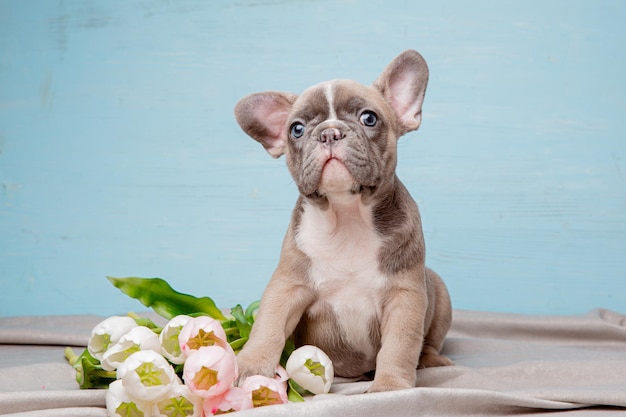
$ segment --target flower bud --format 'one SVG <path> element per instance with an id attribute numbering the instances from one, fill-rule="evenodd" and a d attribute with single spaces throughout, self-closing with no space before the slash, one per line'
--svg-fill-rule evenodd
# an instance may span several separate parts
<path id="1" fill-rule="evenodd" d="M 87 347 L 90 354 L 95 358 L 101 361 L 104 353 L 110 346 L 118 342 L 120 338 L 133 328 L 138 326 L 133 318 L 126 316 L 113 316 L 104 320 L 93 328 Z"/>
<path id="2" fill-rule="evenodd" d="M 203 399 L 192 393 L 187 386 L 180 384 L 175 384 L 168 395 L 154 403 L 152 417 L 177 417 L 181 416 L 196 417 L 202 416 L 203 408 Z"/>
<path id="3" fill-rule="evenodd" d="M 106 401 L 107 415 L 110 417 L 125 417 L 129 416 L 146 417 L 152 417 L 152 404 L 149 402 L 139 401 L 131 397 L 125 389 L 121 380 L 116 380 L 110 384 L 106 396 Z"/>
<path id="4" fill-rule="evenodd" d="M 133 398 L 143 401 L 158 401 L 166 397 L 169 393 L 173 385 L 179 383 L 179 381 L 171 365 L 163 356 L 158 353 L 151 350 L 146 350 L 133 353 L 121 364 L 117 370 L 117 378 L 121 380 L 128 394 Z"/>
<path id="5" fill-rule="evenodd" d="M 181 350 L 185 355 L 189 356 L 192 352 L 204 347 L 212 346 L 216 345 L 224 347 L 228 345 L 226 335 L 224 329 L 219 321 L 207 316 L 199 316 L 188 321 L 181 330 L 179 336 L 179 341 Z"/>
<path id="6" fill-rule="evenodd" d="M 301 387 L 315 395 L 329 392 L 334 376 L 334 372 L 332 362 L 328 356 L 320 349 L 314 346 L 306 345 L 295 350 L 288 359 L 286 365 L 286 370 L 290 378 Z"/>
<path id="7" fill-rule="evenodd" d="M 144 326 L 138 326 L 133 328 L 120 338 L 118 342 L 108 348 L 102 357 L 101 365 L 103 369 L 110 371 L 117 369 L 130 355 L 136 352 L 150 350 L 161 354 L 161 345 L 158 336 L 151 330 Z"/>
<path id="8" fill-rule="evenodd" d="M 204 400 L 203 409 L 206 416 L 210 416 L 249 409 L 253 408 L 252 399 L 250 394 L 246 392 L 241 388 L 237 387 L 231 387 L 230 389 L 220 396 L 208 397 Z"/>
<path id="9" fill-rule="evenodd" d="M 253 407 L 258 407 L 262 406 L 287 403 L 288 399 L 285 384 L 277 379 L 270 378 L 259 375 L 247 377 L 241 386 L 242 389 L 251 396 Z"/>
<path id="10" fill-rule="evenodd" d="M 234 353 L 227 343 L 226 347 L 216 346 L 203 347 L 189 355 L 185 362 L 183 373 L 183 378 L 186 384 L 192 392 L 201 397 L 218 396 L 222 395 L 230 388 L 237 377 L 237 367 L 236 358 Z"/>
<path id="11" fill-rule="evenodd" d="M 170 320 L 163 328 L 159 335 L 159 339 L 162 349 L 162 354 L 171 362 L 175 364 L 180 364 L 184 363 L 186 357 L 182 352 L 179 341 L 179 335 L 182 329 L 187 322 L 192 319 L 190 316 L 182 315 L 178 315 Z"/>

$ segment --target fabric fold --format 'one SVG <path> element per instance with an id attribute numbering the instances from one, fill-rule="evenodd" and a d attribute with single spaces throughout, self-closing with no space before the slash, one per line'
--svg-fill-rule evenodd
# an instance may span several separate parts
<path id="1" fill-rule="evenodd" d="M 64 412 L 69 408 L 101 408 L 105 405 L 106 390 L 62 390 L 58 391 L 22 391 L 7 393 L 0 393 L 0 414 L 8 414 L 29 412 L 47 410 L 58 410 Z"/>

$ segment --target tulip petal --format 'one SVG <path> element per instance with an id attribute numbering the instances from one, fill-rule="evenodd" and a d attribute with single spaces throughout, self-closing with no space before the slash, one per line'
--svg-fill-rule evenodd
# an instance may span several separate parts
<path id="1" fill-rule="evenodd" d="M 203 405 L 203 409 L 206 416 L 210 416 L 245 410 L 253 408 L 251 395 L 239 387 L 231 387 L 230 389 L 220 396 L 207 397 L 204 401 Z"/>
<path id="2" fill-rule="evenodd" d="M 159 335 L 159 339 L 162 349 L 162 354 L 171 362 L 178 365 L 184 363 L 186 357 L 182 352 L 179 341 L 179 336 L 182 329 L 187 322 L 192 319 L 190 316 L 180 315 L 171 319 L 164 327 Z"/>
<path id="3" fill-rule="evenodd" d="M 159 353 L 162 351 L 161 345 L 158 337 L 153 331 L 146 327 L 142 326 L 138 326 L 133 328 L 120 338 L 118 342 L 111 346 L 103 355 L 101 364 L 103 369 L 111 371 L 116 369 L 131 355 L 136 352 L 150 350 Z"/>
<path id="4" fill-rule="evenodd" d="M 125 389 L 121 380 L 117 380 L 110 384 L 110 385 L 106 395 L 106 403 L 107 413 L 109 417 L 152 417 L 151 404 L 147 402 L 139 401 L 131 397 Z"/>
<path id="5" fill-rule="evenodd" d="M 202 399 L 194 394 L 184 385 L 175 385 L 168 396 L 156 402 L 153 408 L 153 417 L 201 417 L 203 409 L 202 407 L 203 403 Z"/>
<path id="6" fill-rule="evenodd" d="M 269 378 L 259 375 L 255 375 L 246 378 L 241 387 L 246 392 L 250 393 L 254 407 L 258 407 L 267 405 L 282 404 L 287 403 L 288 399 L 285 384 L 277 380 L 278 379 Z"/>

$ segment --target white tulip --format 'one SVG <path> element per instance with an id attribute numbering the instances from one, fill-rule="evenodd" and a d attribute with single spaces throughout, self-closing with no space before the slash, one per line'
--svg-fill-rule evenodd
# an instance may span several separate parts
<path id="1" fill-rule="evenodd" d="M 127 392 L 131 397 L 141 401 L 158 401 L 165 398 L 170 392 L 173 386 L 178 384 L 179 380 L 171 364 L 161 355 L 155 351 L 147 350 L 136 352 L 129 356 L 117 370 L 117 377 L 122 383 Z"/>
<path id="2" fill-rule="evenodd" d="M 139 401 L 131 397 L 125 389 L 121 380 L 116 380 L 110 384 L 106 396 L 106 401 L 107 415 L 110 417 L 122 417 L 133 416 L 152 417 L 152 403 L 143 401 Z"/>
<path id="3" fill-rule="evenodd" d="M 159 335 L 159 339 L 162 347 L 162 354 L 171 362 L 175 364 L 180 364 L 184 363 L 186 357 L 181 350 L 179 342 L 179 335 L 184 325 L 192 319 L 190 316 L 180 315 L 171 319 L 164 327 Z"/>
<path id="4" fill-rule="evenodd" d="M 168 417 L 177 416 L 200 417 L 203 411 L 203 399 L 200 397 L 192 393 L 187 386 L 175 384 L 168 395 L 154 403 L 152 417 Z"/>
<path id="5" fill-rule="evenodd" d="M 118 342 L 120 338 L 133 328 L 138 326 L 134 319 L 127 316 L 113 316 L 104 320 L 93 328 L 88 344 L 88 351 L 92 356 L 101 361 L 104 353 L 110 346 Z"/>
<path id="6" fill-rule="evenodd" d="M 114 371 L 132 354 L 139 351 L 150 350 L 161 354 L 161 345 L 158 336 L 150 329 L 144 326 L 138 326 L 133 328 L 120 338 L 118 342 L 108 348 L 102 356 L 101 364 L 102 368 L 108 371 Z"/>
<path id="7" fill-rule="evenodd" d="M 320 349 L 314 346 L 306 345 L 295 350 L 288 359 L 285 367 L 289 377 L 301 387 L 315 395 L 329 392 L 334 376 L 334 372 L 332 362 L 328 356 Z"/>

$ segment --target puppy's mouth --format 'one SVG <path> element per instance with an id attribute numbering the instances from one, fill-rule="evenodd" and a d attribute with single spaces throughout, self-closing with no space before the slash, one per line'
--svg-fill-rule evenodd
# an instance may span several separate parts
<path id="1" fill-rule="evenodd" d="M 334 155 L 330 155 L 327 159 L 323 164 L 322 169 L 322 171 L 326 170 L 331 164 L 338 164 L 336 163 L 343 165 L 345 168 L 345 165 L 343 161 L 341 159 Z"/>
<path id="2" fill-rule="evenodd" d="M 340 158 L 331 155 L 323 164 L 319 186 L 317 192 L 323 195 L 333 193 L 354 192 L 354 190 L 359 188 L 356 181 L 344 162 Z"/>

